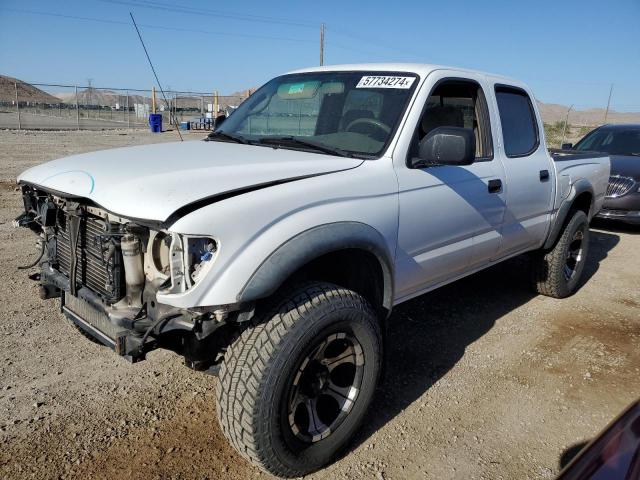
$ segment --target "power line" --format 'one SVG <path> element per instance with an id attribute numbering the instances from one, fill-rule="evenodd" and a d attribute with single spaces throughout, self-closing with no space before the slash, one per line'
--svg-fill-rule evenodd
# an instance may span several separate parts
<path id="1" fill-rule="evenodd" d="M 408 53 L 412 55 L 415 55 L 421 58 L 425 56 L 425 52 L 419 52 L 408 49 L 406 47 L 400 48 L 389 45 L 382 42 L 378 42 L 367 36 L 352 33 L 340 28 L 332 27 L 327 27 L 326 29 L 331 31 L 336 34 L 363 42 L 368 45 L 370 45 L 390 51 L 397 52 L 401 52 L 406 55 Z M 351 49 L 355 51 L 359 51 L 357 49 L 350 47 L 342 46 L 341 48 Z"/>
<path id="2" fill-rule="evenodd" d="M 166 105 L 170 111 L 170 119 L 171 117 L 171 110 L 164 91 L 162 87 L 155 69 L 151 60 L 145 44 L 142 37 L 134 18 L 132 13 L 130 11 L 129 13 L 132 21 L 136 31 L 144 50 L 144 52 L 151 68 L 154 76 L 159 87 Z M 175 126 L 181 141 L 184 141 L 177 123 L 177 119 L 175 120 Z M 155 114 L 155 89 L 153 92 L 153 103 L 154 109 L 153 113 Z"/>
<path id="3" fill-rule="evenodd" d="M 197 29 L 190 28 L 172 27 L 160 25 L 148 24 L 139 24 L 140 27 L 162 30 L 183 32 L 188 33 L 197 33 L 210 35 L 229 36 L 258 39 L 282 41 L 300 43 L 316 43 L 315 40 L 304 39 L 288 37 L 271 36 L 263 35 L 246 34 L 231 32 L 225 32 Z M 60 14 L 49 12 L 15 9 L 5 8 L 4 11 L 10 11 L 18 13 L 53 17 L 110 24 L 117 25 L 130 26 L 128 22 L 90 17 Z"/>
<path id="4" fill-rule="evenodd" d="M 235 20 L 295 26 L 317 28 L 317 22 L 303 21 L 297 20 L 233 12 L 181 6 L 177 6 L 172 4 L 158 1 L 146 0 L 97 0 L 99 1 L 114 4 L 158 10 L 162 10 L 176 13 L 180 13 L 192 15 L 217 17 Z"/>

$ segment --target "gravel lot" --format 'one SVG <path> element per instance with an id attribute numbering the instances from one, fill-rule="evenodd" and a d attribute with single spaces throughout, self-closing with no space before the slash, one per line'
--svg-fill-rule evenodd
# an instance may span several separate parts
<path id="1" fill-rule="evenodd" d="M 638 257 L 640 230 L 598 224 L 592 233 L 586 283 L 575 296 L 562 301 L 533 295 L 528 288 L 522 259 L 516 259 L 406 303 L 394 312 L 390 332 L 387 371 L 366 425 L 345 457 L 309 478 L 438 479 L 495 479 L 554 478 L 568 449 L 595 436 L 624 406 L 640 396 L 640 264 Z M 0 478 L 267 478 L 235 454 L 224 440 L 215 419 L 213 389 L 215 378 L 187 370 L 174 353 L 154 351 L 146 361 L 132 366 L 104 348 L 87 341 L 66 322 L 54 302 L 39 300 L 35 284 L 15 267 L 29 263 L 35 252 L 32 234 L 10 227 L 21 206 L 15 187 L 16 174 L 34 164 L 69 154 L 126 145 L 176 140 L 175 132 L 155 135 L 144 132 L 30 132 L 0 131 L 0 276 L 0 361 Z M 202 134 L 188 134 L 188 139 L 202 139 Z"/>

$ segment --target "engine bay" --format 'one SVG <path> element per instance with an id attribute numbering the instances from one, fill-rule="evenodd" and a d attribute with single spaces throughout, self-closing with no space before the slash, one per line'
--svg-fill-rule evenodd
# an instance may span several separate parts
<path id="1" fill-rule="evenodd" d="M 142 360 L 148 351 L 159 347 L 171 349 L 183 355 L 194 368 L 202 369 L 212 363 L 212 358 L 201 359 L 204 344 L 210 341 L 210 334 L 228 323 L 228 313 L 223 309 L 197 307 L 193 309 L 181 309 L 157 302 L 157 294 L 169 295 L 182 293 L 195 286 L 204 276 L 215 260 L 217 249 L 215 240 L 207 237 L 192 237 L 154 228 L 119 216 L 81 198 L 69 198 L 28 185 L 21 185 L 25 212 L 14 221 L 15 225 L 31 229 L 37 236 L 41 254 L 32 266 L 40 266 L 40 272 L 30 277 L 40 283 L 40 295 L 43 299 L 60 298 L 62 312 L 81 329 L 132 361 Z"/>

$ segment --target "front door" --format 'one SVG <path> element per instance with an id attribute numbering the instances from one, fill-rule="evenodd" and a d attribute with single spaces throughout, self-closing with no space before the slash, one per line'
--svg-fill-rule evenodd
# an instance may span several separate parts
<path id="1" fill-rule="evenodd" d="M 433 129 L 444 126 L 468 128 L 474 130 L 476 141 L 476 158 L 473 164 L 466 166 L 431 166 L 424 168 L 410 168 L 410 161 L 405 163 L 394 160 L 399 183 L 399 233 L 396 263 L 398 278 L 396 285 L 396 300 L 405 299 L 487 263 L 499 250 L 501 243 L 501 225 L 505 207 L 503 190 L 504 176 L 500 160 L 494 157 L 489 107 L 480 78 L 453 78 L 442 70 L 438 75 L 430 76 L 424 88 L 429 88 L 429 96 L 423 96 L 424 110 L 415 128 L 415 133 L 407 157 L 417 156 L 419 141 Z"/>

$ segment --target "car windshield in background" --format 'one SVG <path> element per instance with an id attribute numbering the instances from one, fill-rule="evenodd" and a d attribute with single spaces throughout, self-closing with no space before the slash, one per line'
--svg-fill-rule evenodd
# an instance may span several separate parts
<path id="1" fill-rule="evenodd" d="M 400 121 L 419 78 L 411 72 L 326 72 L 291 74 L 273 79 L 254 93 L 210 136 L 211 140 L 229 141 L 231 137 L 247 143 L 278 148 L 284 148 L 366 158 L 374 158 L 380 156 L 388 144 Z"/>
<path id="2" fill-rule="evenodd" d="M 603 152 L 614 155 L 636 155 L 640 156 L 640 129 L 636 128 L 623 129 L 621 128 L 600 128 L 590 133 L 575 146 L 575 149 L 581 151 L 594 151 Z"/>

